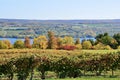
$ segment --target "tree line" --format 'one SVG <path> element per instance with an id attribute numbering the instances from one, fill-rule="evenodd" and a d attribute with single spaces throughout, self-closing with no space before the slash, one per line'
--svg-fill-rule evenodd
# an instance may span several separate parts
<path id="1" fill-rule="evenodd" d="M 59 49 L 57 50 L 62 49 L 67 50 L 82 49 L 94 49 L 96 50 L 101 49 L 101 50 L 108 49 L 106 50 L 113 49 L 120 49 L 120 33 L 114 34 L 113 36 L 109 36 L 109 34 L 108 33 L 100 34 L 95 37 L 96 41 L 90 40 L 92 39 L 87 40 L 83 40 L 81 43 L 79 38 L 75 40 L 74 41 L 73 37 L 68 36 L 62 37 L 56 37 L 54 33 L 55 32 L 49 31 L 48 32 L 48 36 L 42 35 L 39 36 L 35 38 L 34 37 L 33 44 L 30 44 L 30 40 L 29 37 L 26 37 L 24 41 L 20 40 L 18 40 L 12 45 L 9 40 L 0 40 L 0 49 L 5 49 L 20 48 L 20 49 L 23 48 L 32 48 L 47 49 Z"/>

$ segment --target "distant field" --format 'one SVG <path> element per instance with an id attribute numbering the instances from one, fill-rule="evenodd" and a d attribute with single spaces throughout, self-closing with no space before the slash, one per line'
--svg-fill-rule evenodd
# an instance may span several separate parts
<path id="1" fill-rule="evenodd" d="M 31 33 L 35 35 L 42 35 L 44 34 L 45 36 L 48 31 L 52 31 L 55 32 L 56 35 L 61 36 L 66 36 L 70 35 L 68 36 L 78 37 L 82 37 L 89 36 L 94 37 L 99 34 L 107 32 L 111 35 L 110 36 L 114 35 L 115 33 L 119 33 L 120 31 L 120 24 L 117 22 L 120 22 L 120 20 L 116 21 L 112 20 L 103 21 L 105 20 L 101 21 L 101 19 L 98 23 L 98 20 L 46 20 L 48 21 L 44 20 L 37 20 L 39 21 L 33 20 L 35 21 L 27 20 L 22 20 L 4 19 L 5 20 L 0 19 L 0 22 L 2 22 L 0 25 L 0 30 L 4 30 L 7 31 L 6 37 L 7 35 L 7 37 L 11 37 L 11 35 L 13 35 L 20 38 L 22 37 L 23 38 L 24 36 L 20 34 L 23 34 L 27 36 L 29 35 L 29 36 L 34 38 L 36 36 L 31 35 Z M 4 35 L 0 35 L 2 37 L 4 37 Z M 19 35 L 15 35 L 15 33 L 17 34 Z M 8 31 L 13 31 L 11 32 Z"/>

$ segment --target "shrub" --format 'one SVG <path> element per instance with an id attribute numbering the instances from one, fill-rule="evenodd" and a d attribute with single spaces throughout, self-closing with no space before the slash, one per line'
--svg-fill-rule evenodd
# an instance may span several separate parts
<path id="1" fill-rule="evenodd" d="M 108 50 L 112 49 L 109 45 L 105 45 L 101 43 L 99 43 L 93 47 L 95 48 L 93 49 L 100 50 Z"/>
<path id="2" fill-rule="evenodd" d="M 108 45 L 103 48 L 106 50 L 111 50 L 112 48 Z"/>
<path id="3" fill-rule="evenodd" d="M 100 43 L 99 43 L 93 47 L 95 48 L 93 49 L 99 50 L 103 50 L 105 46 L 104 44 Z"/>
<path id="4" fill-rule="evenodd" d="M 69 50 L 73 50 L 77 48 L 74 46 L 68 45 L 66 45 L 61 47 L 58 49 Z"/>
<path id="5" fill-rule="evenodd" d="M 76 47 L 76 49 L 82 49 L 82 45 L 80 44 L 75 45 Z"/>

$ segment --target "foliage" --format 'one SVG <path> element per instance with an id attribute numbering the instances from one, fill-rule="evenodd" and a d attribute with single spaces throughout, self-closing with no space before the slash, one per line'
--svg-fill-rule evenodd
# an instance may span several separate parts
<path id="1" fill-rule="evenodd" d="M 56 49 L 57 47 L 57 38 L 55 37 L 53 32 L 52 31 L 48 31 L 48 49 Z"/>
<path id="2" fill-rule="evenodd" d="M 83 41 L 82 46 L 83 49 L 90 49 L 92 46 L 91 42 L 89 41 Z"/>
<path id="3" fill-rule="evenodd" d="M 2 41 L 0 39 L 0 49 L 7 49 L 8 48 L 7 44 L 6 44 Z"/>
<path id="4" fill-rule="evenodd" d="M 58 49 L 69 50 L 73 50 L 77 48 L 74 46 L 68 45 L 66 45 L 61 47 Z"/>
<path id="5" fill-rule="evenodd" d="M 17 49 L 24 48 L 24 42 L 21 40 L 17 40 L 14 44 L 14 48 L 19 48 Z"/>
<path id="6" fill-rule="evenodd" d="M 114 34 L 113 37 L 118 43 L 119 46 L 120 44 L 120 33 L 116 33 L 118 34 Z"/>
<path id="7" fill-rule="evenodd" d="M 8 49 L 11 49 L 12 47 L 12 45 L 9 40 L 3 40 L 3 42 L 7 45 Z"/>
<path id="8" fill-rule="evenodd" d="M 0 72 L 8 77 L 9 80 L 13 80 L 14 75 L 15 71 L 15 69 L 14 62 L 12 60 L 7 63 L 0 66 Z"/>
<path id="9" fill-rule="evenodd" d="M 96 37 L 97 41 L 102 43 L 106 45 L 109 45 L 111 48 L 116 49 L 118 44 L 116 40 L 110 36 L 109 37 L 108 33 L 103 33 L 105 34 L 100 34 L 97 36 Z"/>
<path id="10" fill-rule="evenodd" d="M 17 74 L 18 78 L 18 80 L 26 80 L 27 78 L 30 74 L 30 72 L 32 77 L 34 75 L 32 74 L 36 68 L 41 74 L 41 79 L 45 79 L 46 77 L 45 73 L 48 71 L 52 71 L 56 73 L 57 73 L 57 77 L 62 78 L 68 77 L 73 78 L 74 78 L 86 75 L 86 72 L 92 72 L 94 76 L 95 75 L 98 76 L 104 73 L 105 72 L 111 71 L 111 75 L 114 76 L 114 71 L 116 70 L 120 70 L 120 52 L 102 52 L 98 51 L 97 53 L 96 49 L 92 54 L 89 50 L 86 52 L 79 50 L 81 51 L 74 51 L 56 50 L 48 50 L 30 49 L 13 49 L 15 50 L 10 49 L 12 50 L 7 50 L 1 51 L 0 49 L 0 57 L 3 57 L 2 61 L 1 58 L 0 61 L 0 72 L 1 74 L 8 75 L 12 77 L 13 74 Z M 5 59 L 6 59 L 5 63 L 2 63 L 4 60 Z M 5 55 L 5 53 L 8 54 L 8 55 Z M 1 66 L 5 66 L 3 67 L 1 67 Z M 32 80 L 32 78 L 30 79 Z M 9 51 L 9 54 L 8 53 Z"/>
<path id="11" fill-rule="evenodd" d="M 80 44 L 80 39 L 78 39 L 80 38 L 76 39 L 75 45 Z"/>
<path id="12" fill-rule="evenodd" d="M 72 37 L 66 36 L 62 39 L 62 45 L 74 45 L 74 41 Z"/>
<path id="13" fill-rule="evenodd" d="M 120 47 L 119 45 L 117 49 L 120 49 Z"/>
<path id="14" fill-rule="evenodd" d="M 100 50 L 110 50 L 112 48 L 108 45 L 104 45 L 103 43 L 99 43 L 93 47 L 95 48 L 93 49 Z"/>
<path id="15" fill-rule="evenodd" d="M 36 38 L 34 38 L 33 47 L 35 48 L 46 49 L 47 47 L 47 42 L 48 44 L 46 36 L 40 36 Z"/>
<path id="16" fill-rule="evenodd" d="M 25 39 L 24 44 L 25 48 L 31 48 L 33 46 L 31 46 L 29 37 L 25 37 Z"/>
<path id="17" fill-rule="evenodd" d="M 81 44 L 77 44 L 76 46 L 75 44 L 76 49 L 82 49 L 82 45 Z"/>

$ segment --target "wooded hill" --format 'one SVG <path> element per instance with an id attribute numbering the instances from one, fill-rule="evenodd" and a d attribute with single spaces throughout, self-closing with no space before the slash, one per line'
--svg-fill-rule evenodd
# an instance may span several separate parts
<path id="1" fill-rule="evenodd" d="M 71 36 L 75 38 L 82 37 L 94 37 L 99 34 L 107 32 L 108 33 L 112 36 L 113 34 L 118 33 L 120 32 L 120 19 L 110 20 L 29 20 L 23 19 L 25 20 L 21 19 L 0 19 L 0 37 L 17 37 L 22 38 L 26 36 L 30 36 L 29 37 L 33 38 L 39 35 L 44 35 L 42 34 L 46 35 L 48 31 L 52 31 L 55 32 L 56 36 Z"/>

